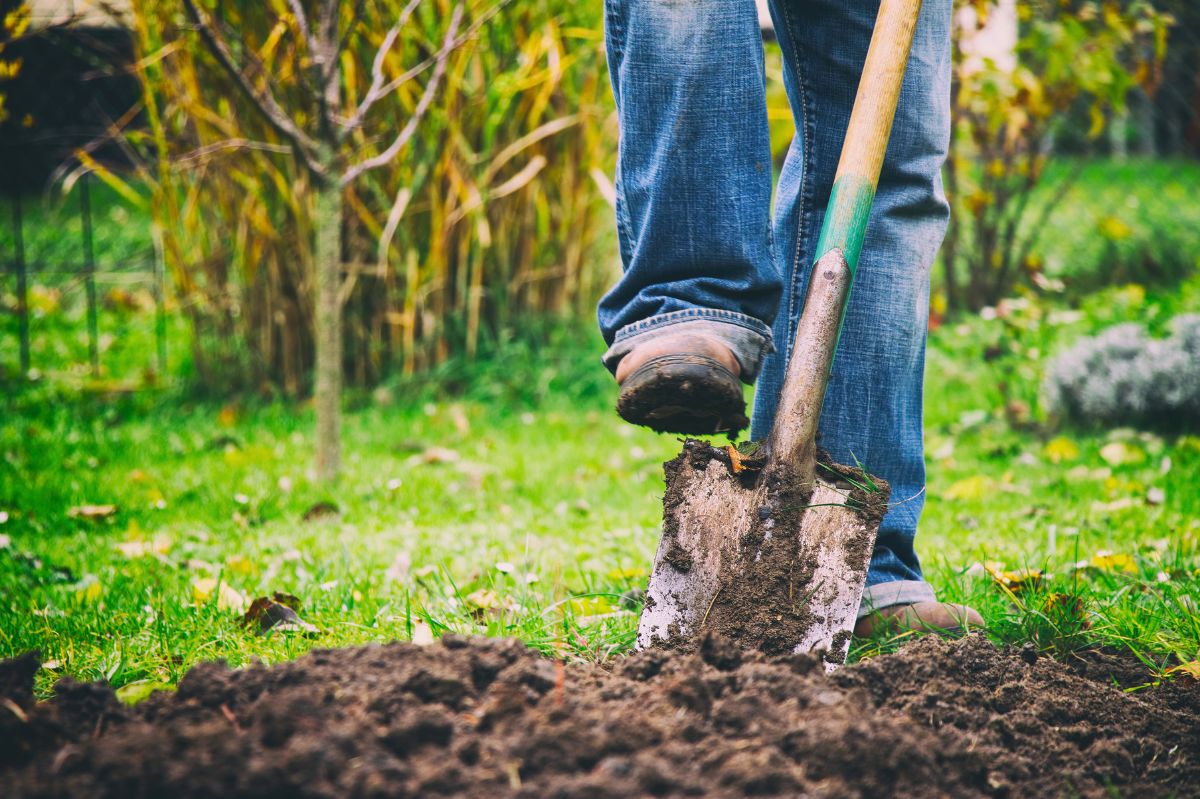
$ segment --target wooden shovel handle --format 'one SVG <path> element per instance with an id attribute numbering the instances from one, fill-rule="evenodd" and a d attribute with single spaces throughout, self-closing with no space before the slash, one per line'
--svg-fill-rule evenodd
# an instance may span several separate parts
<path id="1" fill-rule="evenodd" d="M 795 472 L 807 483 L 814 475 L 815 441 L 819 418 L 845 308 L 862 245 L 921 6 L 921 0 L 882 0 L 861 76 L 817 250 L 805 305 L 797 328 L 774 426 L 768 439 L 766 480 L 782 471 Z"/>

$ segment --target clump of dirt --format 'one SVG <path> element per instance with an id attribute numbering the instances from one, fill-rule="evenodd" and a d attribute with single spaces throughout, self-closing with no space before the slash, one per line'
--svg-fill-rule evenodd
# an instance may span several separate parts
<path id="1" fill-rule="evenodd" d="M 1025 653 L 1000 651 L 980 636 L 949 643 L 929 638 L 827 677 L 814 655 L 769 658 L 709 637 L 689 656 L 654 649 L 601 666 L 566 665 L 546 659 L 513 640 L 447 638 L 425 649 L 405 643 L 313 652 L 292 663 L 237 671 L 209 663 L 192 668 L 174 694 L 159 693 L 134 708 L 121 706 L 106 686 L 62 681 L 49 703 L 32 702 L 31 658 L 0 663 L 0 781 L 9 797 L 435 796 L 494 797 L 774 796 L 865 797 L 896 795 L 983 797 L 1030 796 L 1193 795 L 1200 780 L 1200 690 L 1178 682 L 1127 694 L 1097 673 L 1096 663 L 1081 669 Z"/>

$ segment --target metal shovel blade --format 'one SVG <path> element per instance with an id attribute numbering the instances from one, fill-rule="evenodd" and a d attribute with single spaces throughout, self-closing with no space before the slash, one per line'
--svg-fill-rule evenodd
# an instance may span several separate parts
<path id="1" fill-rule="evenodd" d="M 827 670 L 845 661 L 880 518 L 887 501 L 887 488 L 879 479 L 855 479 L 856 470 L 824 465 L 807 498 L 782 486 L 755 482 L 753 473 L 737 473 L 729 453 L 695 440 L 686 442 L 681 455 L 666 465 L 668 488 L 664 503 L 664 532 L 657 551 L 637 635 L 637 648 L 688 645 L 710 630 L 737 641 L 743 646 L 773 653 L 823 651 Z"/>

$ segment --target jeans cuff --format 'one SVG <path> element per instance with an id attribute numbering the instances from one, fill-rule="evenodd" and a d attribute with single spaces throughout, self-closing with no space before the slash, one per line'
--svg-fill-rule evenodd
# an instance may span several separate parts
<path id="1" fill-rule="evenodd" d="M 744 314 L 717 309 L 695 308 L 657 315 L 626 326 L 617 331 L 613 344 L 602 358 L 604 365 L 614 374 L 620 360 L 637 346 L 662 335 L 683 333 L 705 335 L 718 339 L 728 347 L 739 364 L 741 380 L 752 385 L 761 368 L 764 356 L 774 351 L 771 331 L 762 321 Z"/>
<path id="2" fill-rule="evenodd" d="M 883 609 L 898 605 L 905 605 L 923 602 L 936 601 L 936 596 L 931 586 L 926 582 L 919 580 L 897 580 L 866 586 L 856 618 L 861 619 Z"/>

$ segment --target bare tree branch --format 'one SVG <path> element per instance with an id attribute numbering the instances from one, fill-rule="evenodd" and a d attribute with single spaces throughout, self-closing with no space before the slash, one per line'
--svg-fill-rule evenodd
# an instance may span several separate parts
<path id="1" fill-rule="evenodd" d="M 415 65 L 386 84 L 378 91 L 376 100 L 389 94 L 407 82 L 436 64 L 446 48 L 442 48 L 438 52 Z M 499 0 L 497 4 L 479 17 L 459 36 L 451 43 L 448 49 L 452 51 L 466 42 L 485 24 L 494 17 L 513 0 Z M 349 119 L 342 123 L 347 133 L 354 128 L 361 124 L 367 110 L 360 105 L 360 109 Z"/>
<path id="2" fill-rule="evenodd" d="M 357 127 L 373 104 L 384 95 L 385 77 L 383 71 L 386 58 L 397 38 L 421 0 L 410 0 L 401 13 L 396 23 L 387 33 L 374 58 L 372 69 L 372 83 L 352 116 L 343 123 L 343 127 L 351 129 Z"/>
<path id="3" fill-rule="evenodd" d="M 301 34 L 310 50 L 316 50 L 316 43 L 312 36 L 311 30 L 304 10 L 300 0 L 287 0 Z"/>
<path id="4" fill-rule="evenodd" d="M 271 127 L 288 141 L 297 156 L 313 174 L 324 177 L 325 171 L 314 155 L 317 145 L 286 113 L 269 90 L 259 93 L 236 62 L 229 46 L 203 16 L 194 0 L 183 0 L 184 6 L 209 50 L 251 104 Z"/>
<path id="5" fill-rule="evenodd" d="M 455 47 L 455 36 L 463 15 L 463 6 L 456 6 L 446 31 L 442 46 L 437 54 L 434 70 L 410 118 L 390 146 L 376 156 L 367 159 L 347 169 L 341 180 L 343 186 L 348 184 L 364 172 L 387 164 L 399 153 L 411 138 L 427 112 L 444 74 L 450 54 Z"/>
<path id="6" fill-rule="evenodd" d="M 205 161 L 209 156 L 222 151 L 248 150 L 284 154 L 289 153 L 293 150 L 288 146 L 255 141 L 243 138 L 233 138 L 214 143 L 197 148 L 179 157 L 172 162 L 172 166 L 188 168 L 194 163 Z"/>

